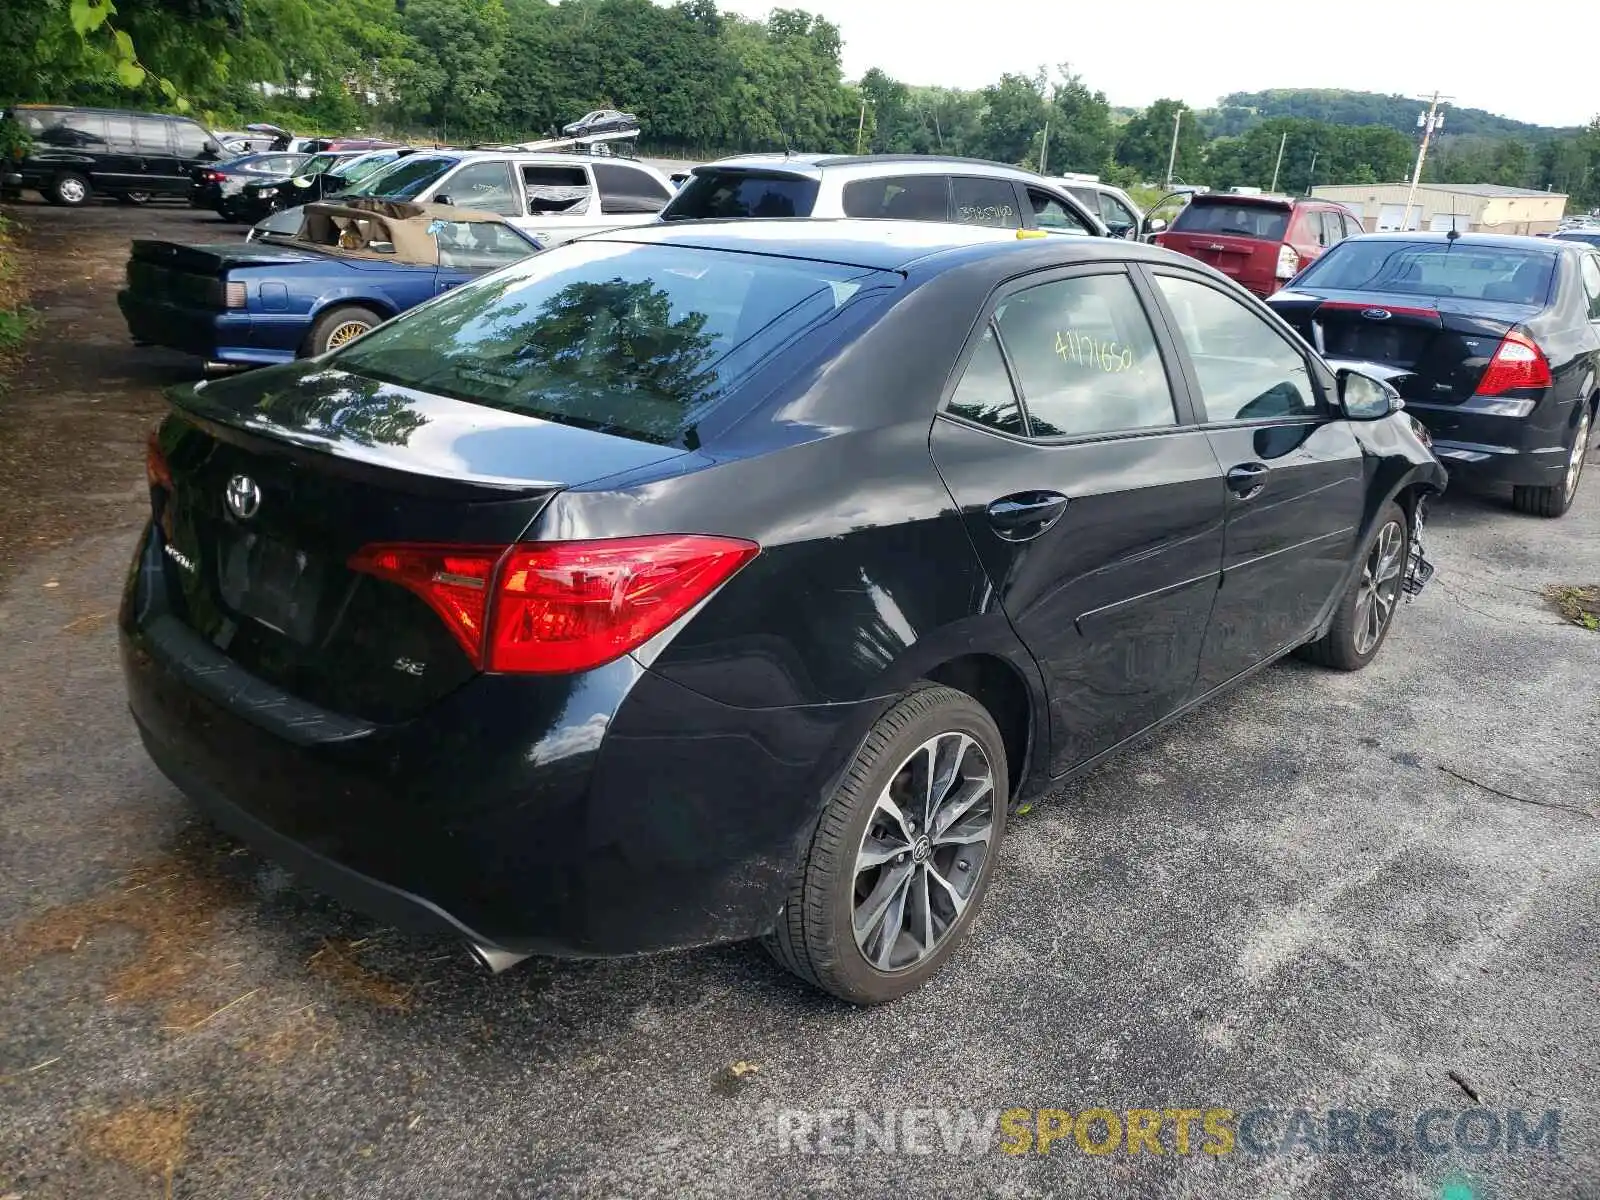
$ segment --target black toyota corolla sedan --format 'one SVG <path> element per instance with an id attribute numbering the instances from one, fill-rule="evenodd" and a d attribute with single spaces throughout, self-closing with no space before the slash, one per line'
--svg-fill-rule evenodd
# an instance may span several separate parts
<path id="1" fill-rule="evenodd" d="M 1518 236 L 1408 233 L 1357 237 L 1337 244 L 1269 300 L 1269 304 L 1315 346 L 1332 357 L 1368 361 L 1397 388 L 1412 413 L 1432 434 L 1435 452 L 1463 482 L 1511 488 L 1512 504 L 1521 511 L 1545 517 L 1562 517 L 1576 495 L 1600 397 L 1600 253 L 1581 242 Z"/>
<path id="2" fill-rule="evenodd" d="M 1293 649 L 1335 669 L 1361 668 L 1382 646 L 1401 596 L 1431 570 L 1414 549 L 1423 501 L 1445 478 L 1391 389 L 1367 376 L 1332 369 L 1263 305 L 1197 262 L 1144 244 L 923 223 L 778 221 L 637 227 L 555 248 L 415 309 L 327 356 L 178 390 L 148 452 L 152 515 L 131 571 L 119 624 L 132 713 L 154 762 L 219 824 L 328 892 L 396 924 L 462 937 L 494 968 L 531 953 L 622 955 L 758 936 L 796 974 L 852 1002 L 885 1002 L 925 982 L 960 942 L 988 886 L 1009 812 Z"/>

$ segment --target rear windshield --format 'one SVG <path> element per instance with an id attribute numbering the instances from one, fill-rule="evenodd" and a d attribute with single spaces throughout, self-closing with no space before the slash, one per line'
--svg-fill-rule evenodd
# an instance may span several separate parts
<path id="1" fill-rule="evenodd" d="M 1418 242 L 1374 238 L 1346 241 L 1329 250 L 1302 273 L 1296 285 L 1333 290 L 1370 291 L 1543 304 L 1550 293 L 1555 254 L 1504 248 L 1464 245 L 1438 241 Z"/>
<path id="2" fill-rule="evenodd" d="M 380 196 L 392 199 L 413 199 L 425 191 L 457 163 L 456 158 L 415 155 L 393 164 L 387 169 L 375 173 L 347 192 L 346 196 Z"/>
<path id="3" fill-rule="evenodd" d="M 897 275 L 855 267 L 674 246 L 576 242 L 546 251 L 383 326 L 331 358 L 332 365 L 355 374 L 453 398 L 654 442 L 675 443 L 747 374 L 866 290 L 893 286 Z"/>
<path id="4" fill-rule="evenodd" d="M 1179 212 L 1171 227 L 1175 231 L 1240 236 L 1272 241 L 1282 241 L 1288 227 L 1289 213 L 1287 209 L 1262 205 L 1192 202 Z"/>
<path id="5" fill-rule="evenodd" d="M 662 212 L 662 220 L 680 220 L 710 218 L 777 218 L 810 216 L 819 190 L 819 184 L 813 179 L 766 175 L 741 171 L 696 173 L 678 192 Z"/>

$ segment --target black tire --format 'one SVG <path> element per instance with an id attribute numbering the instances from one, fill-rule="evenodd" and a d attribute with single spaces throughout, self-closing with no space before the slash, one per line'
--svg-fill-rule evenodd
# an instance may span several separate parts
<path id="1" fill-rule="evenodd" d="M 1360 553 L 1361 568 L 1340 601 L 1331 626 L 1323 637 L 1300 648 L 1298 655 L 1318 665 L 1344 671 L 1360 670 L 1376 657 L 1392 627 L 1394 615 L 1400 606 L 1405 576 L 1410 562 L 1411 528 L 1406 515 L 1399 505 L 1391 501 L 1379 515 Z M 1367 611 L 1362 604 L 1364 582 L 1379 539 L 1396 523 L 1399 528 L 1399 574 L 1395 577 L 1392 598 L 1374 641 L 1363 649 L 1364 636 L 1361 632 Z"/>
<path id="2" fill-rule="evenodd" d="M 341 305 L 326 312 L 316 322 L 302 346 L 301 357 L 308 357 L 322 354 L 382 323 L 384 316 L 370 309 L 356 305 Z M 365 326 L 358 332 L 344 332 L 358 325 Z"/>
<path id="3" fill-rule="evenodd" d="M 87 179 L 80 174 L 73 172 L 63 172 L 54 179 L 44 193 L 46 200 L 52 204 L 70 207 L 79 207 L 87 203 L 92 196 L 93 190 Z"/>
<path id="4" fill-rule="evenodd" d="M 944 686 L 923 685 L 904 696 L 874 724 L 822 810 L 803 869 L 793 885 L 775 930 L 762 941 L 776 960 L 807 983 L 858 1006 L 886 1003 L 917 989 L 936 973 L 965 938 L 992 876 L 1010 800 L 1004 742 L 989 713 L 969 695 Z M 980 748 L 984 762 L 972 754 L 973 747 L 957 741 L 944 761 L 953 764 L 948 798 L 955 796 L 969 768 L 977 775 L 985 765 L 992 786 L 984 793 L 979 779 L 966 779 L 979 796 L 968 810 L 956 809 L 945 833 L 987 824 L 987 840 L 953 845 L 931 843 L 926 828 L 918 834 L 914 809 L 908 850 L 879 867 L 859 868 L 858 859 L 869 831 L 889 828 L 877 806 L 879 796 L 914 774 L 924 747 L 934 741 L 937 755 L 959 733 Z M 887 948 L 933 946 L 908 963 L 884 969 L 868 960 L 855 935 L 854 920 L 862 880 L 888 887 L 892 871 L 902 871 L 907 893 L 894 920 L 895 936 Z M 953 907 L 954 890 L 940 893 L 929 876 L 946 870 L 958 886 L 981 847 L 981 861 L 958 910 Z M 919 919 L 918 910 L 928 915 L 925 930 L 942 918 L 946 928 L 918 941 L 900 923 Z M 918 906 L 912 894 L 919 883 L 929 901 Z"/>
<path id="5" fill-rule="evenodd" d="M 1561 483 L 1545 486 L 1518 485 L 1513 487 L 1512 502 L 1514 508 L 1524 513 L 1545 518 L 1559 518 L 1569 510 L 1576 496 L 1592 432 L 1592 409 L 1586 401 L 1578 413 L 1572 439 L 1567 445 L 1568 455 L 1575 455 L 1575 473 L 1564 475 Z"/>

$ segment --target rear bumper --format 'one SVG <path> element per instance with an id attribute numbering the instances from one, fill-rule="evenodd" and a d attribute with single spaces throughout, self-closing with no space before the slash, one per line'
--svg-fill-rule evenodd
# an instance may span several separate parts
<path id="1" fill-rule="evenodd" d="M 479 676 L 413 721 L 385 727 L 322 712 L 242 672 L 146 593 L 164 588 L 154 535 L 147 535 L 130 583 L 121 624 L 122 661 L 132 714 L 155 765 L 222 828 L 350 906 L 410 931 L 452 935 L 511 952 L 587 956 L 626 955 L 757 936 L 771 928 L 803 856 L 833 761 L 877 710 L 874 703 L 752 710 L 717 704 L 625 658 L 572 680 Z"/>
<path id="2" fill-rule="evenodd" d="M 139 295 L 125 288 L 118 292 L 118 303 L 134 342 L 158 345 L 200 357 L 209 362 L 263 365 L 292 361 L 310 323 L 302 316 L 287 315 L 277 319 L 264 319 L 246 312 L 224 312 L 192 307 Z"/>
<path id="3" fill-rule="evenodd" d="M 1561 482 L 1567 466 L 1575 401 L 1542 400 L 1527 417 L 1484 412 L 1484 401 L 1472 397 L 1458 405 L 1430 404 L 1407 399 L 1406 409 L 1431 432 L 1434 452 L 1455 477 L 1471 483 L 1546 486 Z"/>

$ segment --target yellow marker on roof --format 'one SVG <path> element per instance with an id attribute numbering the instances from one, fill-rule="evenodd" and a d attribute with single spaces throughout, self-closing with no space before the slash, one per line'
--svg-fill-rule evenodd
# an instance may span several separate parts
<path id="1" fill-rule="evenodd" d="M 1047 232 L 1040 230 L 1019 229 L 1016 234 L 1017 239 L 1042 238 L 1048 236 Z"/>

